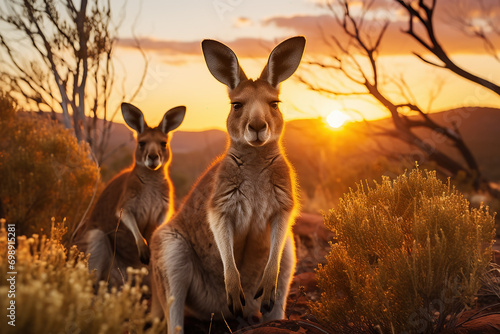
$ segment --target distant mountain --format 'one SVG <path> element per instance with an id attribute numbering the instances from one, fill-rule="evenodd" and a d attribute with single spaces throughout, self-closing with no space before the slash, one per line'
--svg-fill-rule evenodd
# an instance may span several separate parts
<path id="1" fill-rule="evenodd" d="M 225 147 L 227 140 L 227 136 L 226 132 L 219 130 L 207 130 L 200 132 L 194 132 L 178 131 L 174 132 L 171 142 L 171 148 L 173 153 L 186 153 L 194 151 L 211 150 L 220 151 L 221 146 Z"/>
<path id="2" fill-rule="evenodd" d="M 217 130 L 216 129 L 198 132 L 178 131 L 174 132 L 171 142 L 171 148 L 173 152 L 183 153 L 200 150 L 204 150 L 212 146 L 218 147 L 220 145 L 225 145 L 227 138 L 225 131 Z M 111 126 L 111 131 L 108 144 L 105 155 L 111 153 L 124 146 L 133 151 L 136 144 L 133 131 L 126 124 L 113 122 Z M 97 120 L 97 127 L 100 133 L 103 126 L 102 120 Z M 49 113 L 37 113 L 34 115 L 42 115 L 42 117 L 49 117 Z M 62 114 L 56 114 L 56 118 L 60 121 L 62 121 Z"/>
<path id="3" fill-rule="evenodd" d="M 297 172 L 301 193 L 302 208 L 310 213 L 331 208 L 349 188 L 355 189 L 359 180 L 380 180 L 382 175 L 393 178 L 414 166 L 414 162 L 417 158 L 422 168 L 436 169 L 435 164 L 431 161 L 420 160 L 423 156 L 419 150 L 397 139 L 376 134 L 379 128 L 394 129 L 391 118 L 373 121 L 347 124 L 340 130 L 332 130 L 320 119 L 302 119 L 288 122 L 286 127 L 284 142 L 287 154 Z M 488 108 L 461 108 L 428 115 L 440 124 L 447 125 L 455 124 L 475 157 L 484 176 L 494 182 L 500 182 L 500 109 Z M 428 144 L 445 152 L 455 158 L 459 159 L 456 149 L 446 144 L 439 135 L 428 130 L 422 129 L 418 133 Z M 461 183 L 463 190 L 468 189 L 467 182 Z"/>
<path id="4" fill-rule="evenodd" d="M 225 145 L 227 139 L 224 131 L 214 129 L 198 132 L 177 131 L 173 133 L 171 144 L 172 152 L 184 153 L 194 151 L 206 149 L 213 145 Z M 108 148 L 108 152 L 112 152 L 116 148 L 125 144 L 129 149 L 134 150 L 136 145 L 133 131 L 129 129 L 126 125 L 119 123 L 113 123 Z"/>
<path id="5" fill-rule="evenodd" d="M 171 140 L 172 162 L 170 169 L 170 173 L 176 176 L 177 184 L 176 189 L 182 196 L 186 194 L 194 181 L 206 168 L 215 157 L 223 152 L 226 145 L 227 137 L 226 132 L 219 130 L 208 130 L 199 132 L 177 131 L 174 132 Z M 132 163 L 132 155 L 135 149 L 136 143 L 132 132 L 126 125 L 115 123 L 113 126 L 108 148 L 108 152 L 113 152 L 111 156 L 105 161 L 102 167 L 103 173 L 103 179 L 107 181 L 120 170 L 128 166 Z"/>
<path id="6" fill-rule="evenodd" d="M 387 153 L 406 155 L 413 152 L 418 155 L 418 150 L 404 143 L 393 138 L 381 136 L 375 134 L 378 128 L 393 129 L 392 119 L 387 119 L 347 124 L 342 130 L 332 130 L 319 119 L 299 119 L 288 122 L 285 127 L 284 142 L 288 155 L 299 169 L 307 170 L 308 174 L 313 173 L 310 161 L 316 161 L 321 154 L 327 154 L 342 160 L 335 162 L 347 165 L 359 161 L 370 162 Z M 428 115 L 434 120 L 440 124 L 448 125 L 455 124 L 477 159 L 486 177 L 496 181 L 500 181 L 500 109 L 474 107 L 476 108 L 460 108 Z M 194 163 L 193 156 L 202 154 L 203 165 L 194 169 L 201 172 L 217 155 L 222 153 L 226 144 L 227 135 L 224 131 L 216 130 L 210 130 L 198 132 L 188 132 L 180 130 L 174 133 L 171 143 L 172 151 L 174 155 L 173 163 L 175 168 L 183 169 L 181 165 Z M 127 142 L 128 149 L 132 152 L 135 146 L 131 132 L 124 124 L 114 124 L 109 149 Z M 457 157 L 452 147 L 445 147 L 438 136 L 432 134 L 427 130 L 419 130 L 419 134 L 432 145 L 444 150 L 453 156 Z M 325 146 L 330 148 L 325 152 Z"/>
<path id="7" fill-rule="evenodd" d="M 305 209 L 311 211 L 331 207 L 343 193 L 360 180 L 380 179 L 382 174 L 394 177 L 405 169 L 413 167 L 413 160 L 420 155 L 418 150 L 394 138 L 377 135 L 377 128 L 393 129 L 392 119 L 387 119 L 347 124 L 340 130 L 332 130 L 320 119 L 301 119 L 288 122 L 285 127 L 284 142 L 286 153 L 297 172 Z M 428 115 L 439 124 L 451 126 L 455 124 L 476 158 L 485 177 L 496 182 L 500 182 L 500 108 L 460 108 Z M 175 185 L 177 198 L 185 196 L 195 181 L 218 155 L 224 151 L 227 139 L 227 133 L 219 130 L 210 130 L 198 132 L 181 131 L 174 132 L 171 143 L 173 157 L 170 174 Z M 132 155 L 135 145 L 132 132 L 126 125 L 114 123 L 107 153 L 113 152 L 101 167 L 105 181 L 132 162 Z M 451 155 L 455 158 L 459 158 L 453 147 L 448 147 L 435 133 L 422 129 L 418 132 L 428 143 Z M 434 168 L 430 162 L 429 168 Z"/>
<path id="8" fill-rule="evenodd" d="M 454 109 L 442 112 L 429 114 L 430 118 L 439 124 L 448 126 L 452 128 L 456 127 L 466 143 L 476 158 L 485 176 L 493 181 L 500 181 L 500 109 L 480 107 L 467 107 Z M 373 158 L 373 155 L 379 155 L 384 152 L 406 154 L 419 151 L 403 142 L 393 138 L 376 135 L 377 129 L 381 128 L 391 130 L 395 129 L 391 118 L 361 123 L 348 124 L 343 131 L 332 131 L 331 138 L 342 138 L 351 133 L 356 137 L 356 147 L 349 148 L 349 154 L 363 155 L 367 158 Z M 324 127 L 322 120 L 294 120 L 287 124 L 288 133 L 284 137 L 289 142 L 302 135 L 302 143 L 305 144 L 304 133 L 318 134 L 318 127 Z M 430 145 L 444 151 L 456 159 L 460 159 L 455 149 L 446 145 L 440 136 L 426 129 L 420 129 L 415 131 Z M 345 142 L 340 146 L 346 146 Z M 316 134 L 316 141 L 319 139 Z M 303 130 L 308 128 L 313 130 Z"/>
<path id="9" fill-rule="evenodd" d="M 428 115 L 439 124 L 451 125 L 452 123 L 456 125 L 473 152 L 477 152 L 479 160 L 490 160 L 491 165 L 500 166 L 500 109 L 480 107 L 469 107 L 455 109 Z M 224 147 L 227 140 L 227 135 L 225 131 L 217 130 L 209 130 L 198 132 L 189 132 L 181 130 L 174 132 L 171 143 L 172 151 L 178 153 L 186 153 L 214 148 L 214 151 L 220 151 L 220 146 Z M 352 133 L 363 133 L 372 139 L 375 144 L 368 140 L 363 144 L 369 147 L 381 147 L 405 149 L 405 145 L 398 143 L 391 138 L 373 137 L 377 126 L 389 129 L 393 129 L 392 120 L 388 118 L 364 123 L 352 123 L 345 126 L 343 130 L 331 130 L 331 139 L 339 137 L 339 133 L 345 132 Z M 304 144 L 316 146 L 320 138 L 317 131 L 323 131 L 325 126 L 320 119 L 300 119 L 288 122 L 286 126 L 285 142 L 299 140 Z M 135 147 L 135 142 L 133 133 L 125 124 L 113 123 L 107 152 L 109 153 L 124 145 L 132 151 Z M 98 127 L 102 127 L 102 122 L 98 122 Z"/>
<path id="10" fill-rule="evenodd" d="M 440 123 L 448 124 L 452 123 L 456 124 L 467 145 L 475 156 L 480 167 L 485 176 L 491 180 L 496 182 L 500 181 L 500 109 L 492 108 L 469 107 L 450 110 L 442 113 L 432 114 L 431 117 Z"/>

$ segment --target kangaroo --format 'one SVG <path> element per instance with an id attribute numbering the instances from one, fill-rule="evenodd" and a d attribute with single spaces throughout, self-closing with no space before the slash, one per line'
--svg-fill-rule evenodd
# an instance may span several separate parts
<path id="1" fill-rule="evenodd" d="M 110 181 L 98 199 L 76 242 L 81 249 L 90 255 L 89 260 L 89 270 L 96 270 L 96 281 L 109 280 L 110 285 L 121 286 L 127 278 L 126 268 L 130 266 L 137 268 L 149 264 L 150 252 L 148 245 L 152 234 L 156 227 L 173 213 L 173 187 L 167 172 L 171 157 L 169 146 L 170 137 L 168 133 L 177 128 L 183 121 L 187 109 L 183 106 L 175 107 L 165 113 L 162 120 L 158 126 L 154 128 L 149 127 L 145 121 L 143 113 L 136 107 L 127 103 L 122 103 L 121 108 L 124 119 L 127 125 L 137 132 L 137 141 L 134 162 L 130 169 L 123 171 Z"/>
<path id="2" fill-rule="evenodd" d="M 227 85 L 232 106 L 227 121 L 229 140 L 227 150 L 199 179 L 176 214 L 154 232 L 151 243 L 152 297 L 152 311 L 155 316 L 165 316 L 168 324 L 168 333 L 183 331 L 185 309 L 189 314 L 201 319 L 209 320 L 212 314 L 227 317 L 258 317 L 264 321 L 283 318 L 289 286 L 295 267 L 295 248 L 291 228 L 298 210 L 295 173 L 284 154 L 280 140 L 284 125 L 283 117 L 279 109 L 279 84 L 293 74 L 299 65 L 305 45 L 305 37 L 294 37 L 279 44 L 270 54 L 267 64 L 257 80 L 248 79 L 241 68 L 234 52 L 222 43 L 212 40 L 203 40 L 202 48 L 208 69 L 217 80 Z"/>

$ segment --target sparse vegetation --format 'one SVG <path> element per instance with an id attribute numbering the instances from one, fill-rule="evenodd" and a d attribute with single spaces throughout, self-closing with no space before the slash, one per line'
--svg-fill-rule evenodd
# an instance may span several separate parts
<path id="1" fill-rule="evenodd" d="M 66 229 L 61 225 L 52 228 L 50 237 L 34 235 L 30 238 L 23 236 L 17 237 L 16 264 L 15 300 L 16 310 L 15 327 L 8 325 L 7 320 L 0 323 L 0 332 L 5 333 L 102 333 L 155 333 L 161 330 L 165 324 L 147 313 L 147 301 L 141 300 L 145 287 L 140 288 L 140 283 L 145 271 L 131 270 L 128 280 L 120 291 L 113 289 L 109 292 L 106 283 L 101 282 L 97 294 L 94 296 L 93 278 L 89 271 L 86 257 L 74 247 L 68 250 L 60 243 Z M 7 277 L 8 268 L 7 255 L 7 233 L 3 223 L 0 229 L 0 270 L 2 277 Z M 4 311 L 11 299 L 7 298 L 9 288 L 5 279 L 0 284 L 0 306 Z M 147 322 L 150 325 L 148 329 L 144 329 Z M 132 286 L 132 279 L 137 283 Z"/>
<path id="2" fill-rule="evenodd" d="M 95 189 L 98 168 L 91 158 L 88 145 L 78 142 L 74 136 L 59 123 L 38 115 L 20 112 L 16 112 L 14 102 L 4 95 L 0 99 L 0 136 L 2 140 L 0 144 L 0 174 L 2 178 L 0 185 L 0 216 L 15 224 L 18 235 L 30 235 L 34 233 L 49 233 L 52 216 L 58 221 L 65 219 L 70 229 L 79 222 L 88 206 Z"/>
<path id="3" fill-rule="evenodd" d="M 388 177 L 373 187 L 362 184 L 342 198 L 337 208 L 331 210 L 325 218 L 326 226 L 336 233 L 338 242 L 333 245 L 326 264 L 319 267 L 317 274 L 319 285 L 323 292 L 319 302 L 311 304 L 313 312 L 326 325 L 339 332 L 426 333 L 436 333 L 442 331 L 465 308 L 473 304 L 474 296 L 481 284 L 481 277 L 491 258 L 491 247 L 494 234 L 494 218 L 486 207 L 471 209 L 467 200 L 449 184 L 444 184 L 436 178 L 435 172 L 423 172 L 417 168 L 408 174 L 401 175 L 392 182 Z"/>

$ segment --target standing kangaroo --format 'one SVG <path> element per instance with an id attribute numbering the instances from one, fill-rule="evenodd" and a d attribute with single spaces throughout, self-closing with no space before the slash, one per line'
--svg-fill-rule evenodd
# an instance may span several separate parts
<path id="1" fill-rule="evenodd" d="M 173 333 L 183 329 L 185 309 L 191 314 L 201 319 L 210 319 L 211 314 L 237 317 L 262 316 L 263 320 L 282 319 L 290 283 L 295 267 L 295 250 L 291 228 L 297 211 L 296 184 L 294 173 L 284 154 L 280 140 L 284 125 L 283 117 L 278 107 L 279 84 L 293 74 L 299 65 L 305 45 L 305 37 L 294 37 L 279 44 L 272 52 L 260 77 L 256 81 L 248 79 L 239 65 L 236 55 L 225 45 L 213 40 L 203 40 L 202 47 L 207 66 L 216 79 L 228 86 L 232 106 L 227 121 L 227 128 L 230 139 L 227 150 L 200 178 L 175 216 L 157 229 L 152 237 L 151 247 L 153 296 L 152 311 L 155 316 L 166 316 L 168 324 L 168 332 Z"/>
<path id="2" fill-rule="evenodd" d="M 123 103 L 121 107 L 125 122 L 137 133 L 137 144 L 133 166 L 117 175 L 106 187 L 98 199 L 89 218 L 85 223 L 83 232 L 76 242 L 89 256 L 89 270 L 96 269 L 96 281 L 108 280 L 111 285 L 120 286 L 126 279 L 126 268 L 130 266 L 137 268 L 149 263 L 150 253 L 148 245 L 152 234 L 156 227 L 173 213 L 173 187 L 167 173 L 170 160 L 169 137 L 169 132 L 177 128 L 183 121 L 187 109 L 183 106 L 175 107 L 165 113 L 162 120 L 158 126 L 154 128 L 148 126 L 141 111 L 131 104 Z"/>

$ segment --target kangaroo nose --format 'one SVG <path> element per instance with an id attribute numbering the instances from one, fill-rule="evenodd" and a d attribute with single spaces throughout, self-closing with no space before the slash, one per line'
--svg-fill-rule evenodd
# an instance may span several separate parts
<path id="1" fill-rule="evenodd" d="M 145 165 L 149 168 L 153 170 L 155 170 L 159 168 L 161 164 L 161 159 L 159 154 L 155 153 L 151 154 L 148 154 L 145 163 Z"/>
<path id="2" fill-rule="evenodd" d="M 256 122 L 248 124 L 249 129 L 257 133 L 258 133 L 261 131 L 266 129 L 267 127 L 267 123 L 263 122 Z"/>

